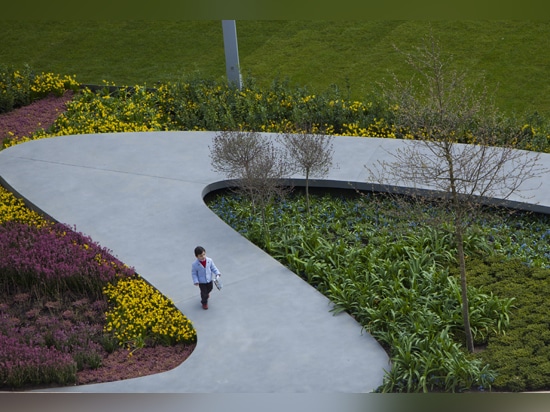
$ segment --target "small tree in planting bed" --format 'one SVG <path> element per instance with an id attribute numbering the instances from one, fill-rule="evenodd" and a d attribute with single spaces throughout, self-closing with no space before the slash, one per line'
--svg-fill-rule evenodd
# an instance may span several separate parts
<path id="1" fill-rule="evenodd" d="M 305 187 L 308 216 L 310 214 L 309 184 L 311 176 L 322 177 L 327 175 L 332 165 L 333 146 L 332 142 L 333 136 L 312 133 L 295 134 L 289 133 L 283 135 L 282 141 L 286 148 L 296 168 L 304 174 L 306 183 Z"/>
<path id="2" fill-rule="evenodd" d="M 416 189 L 433 189 L 434 196 L 430 198 L 449 210 L 460 269 L 462 310 L 466 343 L 469 351 L 474 352 L 474 343 L 470 326 L 464 245 L 464 233 L 477 209 L 491 199 L 494 204 L 504 204 L 511 195 L 521 191 L 526 181 L 544 172 L 538 161 L 538 153 L 515 150 L 516 136 L 502 135 L 505 129 L 500 120 L 496 109 L 491 105 L 485 90 L 478 92 L 467 84 L 465 74 L 454 72 L 442 58 L 437 40 L 430 36 L 416 52 L 406 54 L 407 61 L 420 76 L 404 84 L 396 78 L 393 87 L 385 89 L 383 96 L 388 106 L 394 108 L 395 125 L 413 134 L 415 140 L 390 155 L 391 161 L 380 161 L 372 168 L 367 167 L 372 181 L 384 184 L 409 186 L 413 188 L 412 195 L 421 193 Z M 464 145 L 459 142 L 468 142 L 472 144 Z"/>
<path id="3" fill-rule="evenodd" d="M 239 191 L 243 192 L 251 201 L 255 209 L 261 212 L 264 237 L 264 246 L 269 249 L 269 231 L 267 227 L 267 221 L 266 210 L 275 197 L 284 195 L 288 189 L 283 180 L 290 174 L 291 166 L 286 153 L 282 148 L 276 146 L 271 140 L 257 132 L 225 131 L 214 136 L 213 145 L 210 149 L 210 153 L 213 169 L 224 174 L 229 178 L 233 179 Z"/>

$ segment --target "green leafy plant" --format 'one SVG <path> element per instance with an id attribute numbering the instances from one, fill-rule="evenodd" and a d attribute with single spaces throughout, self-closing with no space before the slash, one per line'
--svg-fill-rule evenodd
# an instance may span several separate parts
<path id="1" fill-rule="evenodd" d="M 327 296 L 333 303 L 333 312 L 347 311 L 380 342 L 390 355 L 393 363 L 378 391 L 393 392 L 488 390 L 495 388 L 515 391 L 521 386 L 504 383 L 510 367 L 499 366 L 491 355 L 493 346 L 516 335 L 517 307 L 525 304 L 519 292 L 519 285 L 503 290 L 494 277 L 503 275 L 497 265 L 493 276 L 485 271 L 497 261 L 508 262 L 506 256 L 512 248 L 495 247 L 495 240 L 507 236 L 495 228 L 495 221 L 505 226 L 525 225 L 534 216 L 518 214 L 509 215 L 505 225 L 498 217 L 498 210 L 487 210 L 466 233 L 465 249 L 472 278 L 468 289 L 471 315 L 471 325 L 476 344 L 484 348 L 482 352 L 470 355 L 465 351 L 460 302 L 460 290 L 452 236 L 448 231 L 417 225 L 413 217 L 423 213 L 437 214 L 443 211 L 412 203 L 406 213 L 396 213 L 392 208 L 393 198 L 369 194 L 345 197 L 318 195 L 312 197 L 311 216 L 304 220 L 307 208 L 305 197 L 296 194 L 278 203 L 269 213 L 279 225 L 273 225 L 271 254 Z M 250 215 L 248 200 L 226 194 L 209 200 L 208 205 L 229 224 L 245 236 L 251 236 L 256 219 Z M 550 219 L 537 217 L 538 230 L 525 231 L 509 245 L 527 241 L 528 237 L 539 236 L 550 226 Z M 521 263 L 538 281 L 547 278 L 547 269 L 538 269 Z M 525 391 L 530 382 L 544 382 L 541 368 L 537 381 L 525 374 L 520 380 Z M 522 272 L 512 267 L 506 272 L 518 282 L 524 282 Z M 532 345 L 545 345 L 533 335 Z M 480 265 L 480 259 L 494 263 Z M 284 232 L 276 229 L 282 224 L 285 228 Z M 548 257 L 544 265 L 550 264 Z"/>

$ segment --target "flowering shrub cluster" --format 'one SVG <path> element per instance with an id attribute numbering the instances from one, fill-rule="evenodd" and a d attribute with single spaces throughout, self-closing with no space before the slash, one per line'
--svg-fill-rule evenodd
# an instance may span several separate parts
<path id="1" fill-rule="evenodd" d="M 68 90 L 76 91 L 80 85 L 76 80 L 75 76 L 69 76 L 67 75 L 63 76 L 49 72 L 47 73 L 43 72 L 34 76 L 34 77 L 30 87 L 31 100 L 33 101 L 44 97 L 50 94 L 54 94 L 56 96 L 61 96 Z"/>
<path id="2" fill-rule="evenodd" d="M 61 115 L 56 124 L 55 132 L 59 135 L 89 133 L 132 132 L 162 130 L 167 130 L 167 119 L 157 105 L 157 95 L 140 86 L 136 86 L 129 90 L 119 90 L 114 96 L 108 92 L 95 93 L 89 89 L 85 89 L 69 104 L 65 113 Z"/>
<path id="3" fill-rule="evenodd" d="M 51 94 L 58 96 L 62 95 L 68 90 L 76 91 L 79 85 L 74 76 L 63 76 L 52 73 L 45 73 L 35 74 L 31 68 L 26 64 L 22 70 L 17 70 L 13 68 L 1 65 L 0 68 L 0 113 L 8 112 L 15 108 L 25 106 L 36 100 L 43 98 Z"/>
<path id="4" fill-rule="evenodd" d="M 0 227 L 0 271 L 2 275 L 0 282 L 1 289 L 11 294 L 20 290 L 31 290 L 39 295 L 54 296 L 64 293 L 76 293 L 96 298 L 100 296 L 105 283 L 114 281 L 117 277 L 133 275 L 132 270 L 110 255 L 109 251 L 101 247 L 89 238 L 61 224 L 56 224 L 39 228 L 30 225 L 14 222 L 7 222 Z"/>
<path id="5" fill-rule="evenodd" d="M 100 246 L 90 238 L 63 224 L 49 222 L 25 207 L 23 202 L 4 189 L 0 188 L 0 309 L 0 388 L 15 388 L 27 385 L 48 384 L 62 385 L 77 382 L 77 372 L 100 367 L 105 356 L 120 346 L 135 349 L 139 347 L 196 342 L 196 333 L 191 322 L 164 296 L 136 275 L 135 271 L 115 258 L 109 250 Z"/>
<path id="6" fill-rule="evenodd" d="M 188 82 L 168 82 L 159 86 L 158 91 L 160 108 L 172 119 L 172 125 L 184 130 L 237 130 L 271 132 L 296 132 L 311 131 L 337 135 L 357 135 L 360 130 L 366 136 L 371 136 L 378 131 L 384 133 L 383 137 L 393 137 L 383 129 L 369 127 L 375 122 L 376 112 L 370 103 L 345 100 L 337 88 L 318 95 L 310 94 L 307 90 L 291 88 L 283 83 L 275 82 L 269 90 L 258 88 L 252 80 L 240 90 L 209 81 L 201 80 L 192 80 Z"/>
<path id="7" fill-rule="evenodd" d="M 0 187 L 0 225 L 6 222 L 10 221 L 23 223 L 34 226 L 38 228 L 49 225 L 50 223 L 37 213 L 27 208 L 22 200 L 18 198 L 1 186 Z"/>
<path id="8" fill-rule="evenodd" d="M 141 348 L 148 343 L 168 345 L 179 343 L 192 343 L 196 341 L 196 332 L 191 323 L 174 305 L 172 301 L 160 293 L 149 284 L 139 277 L 122 279 L 115 283 L 110 283 L 105 287 L 104 291 L 111 305 L 111 309 L 106 313 L 107 319 L 105 331 L 113 334 L 121 346 L 125 346 L 131 351 Z"/>
<path id="9" fill-rule="evenodd" d="M 24 202 L 0 186 L 0 313 L 0 388 L 16 388 L 32 385 L 53 384 L 64 385 L 77 382 L 77 371 L 99 367 L 103 358 L 114 346 L 103 332 L 103 325 L 107 303 L 102 291 L 105 284 L 119 277 L 132 276 L 134 272 L 112 256 L 109 250 L 101 247 L 90 239 L 64 225 L 52 223 L 25 207 Z"/>
<path id="10" fill-rule="evenodd" d="M 0 334 L 0 384 L 10 387 L 20 387 L 26 385 L 50 384 L 54 383 L 66 385 L 75 382 L 76 372 L 76 364 L 72 357 L 68 354 L 61 352 L 54 348 L 37 346 L 31 346 L 19 340 L 12 334 L 12 336 L 7 336 Z"/>
<path id="11" fill-rule="evenodd" d="M 23 205 L 3 207 L 3 220 L 0 224 L 0 288 L 3 292 L 0 298 L 0 341 L 8 343 L 13 347 L 0 349 L 0 387 L 12 388 L 40 384 L 67 384 L 77 381 L 77 371 L 100 367 L 104 357 L 119 346 L 136 347 L 195 343 L 196 334 L 191 322 L 164 296 L 137 276 L 135 272 L 113 256 L 108 249 L 103 248 L 89 238 L 64 225 L 35 218 L 34 212 L 28 211 L 33 217 L 25 217 Z M 2 189 L 7 205 L 17 204 L 18 200 Z M 35 226 L 29 222 L 38 221 L 42 226 Z"/>
<path id="12" fill-rule="evenodd" d="M 148 89 L 143 86 L 117 88 L 106 83 L 100 90 L 83 89 L 77 94 L 64 112 L 49 130 L 42 130 L 21 139 L 13 139 L 10 145 L 26 140 L 74 134 L 174 130 L 237 130 L 279 133 L 288 132 L 310 132 L 337 135 L 412 139 L 422 137 L 413 135 L 407 130 L 398 130 L 392 122 L 395 108 L 388 108 L 378 103 L 348 100 L 336 86 L 318 95 L 277 81 L 268 89 L 258 87 L 252 79 L 247 79 L 244 87 L 240 90 L 218 82 L 201 79 L 190 79 L 181 81 L 160 83 L 156 89 Z M 522 149 L 550 152 L 550 136 L 546 122 L 534 118 L 518 126 L 513 121 L 496 132 L 505 141 L 507 135 L 519 136 L 515 144 Z M 60 90 L 62 82 L 65 88 L 75 87 L 74 79 L 50 80 L 56 76 L 44 74 L 34 78 L 43 88 L 33 86 L 33 90 Z M 475 130 L 458 139 L 465 143 L 473 141 Z"/>
<path id="13" fill-rule="evenodd" d="M 66 110 L 65 104 L 73 98 L 74 91 L 67 91 L 60 97 L 49 95 L 28 105 L 4 114 L 0 115 L 0 143 L 7 139 L 19 139 L 32 134 L 41 129 L 45 130 L 50 128 L 62 112 Z"/>
<path id="14" fill-rule="evenodd" d="M 4 66 L 0 66 L 0 113 L 8 112 L 15 107 L 20 107 L 30 103 L 30 98 L 29 93 L 32 74 L 29 66 L 25 66 L 21 72 Z"/>
<path id="15" fill-rule="evenodd" d="M 52 384 L 63 385 L 76 382 L 78 371 L 99 367 L 103 359 L 114 347 L 104 335 L 98 319 L 102 319 L 107 306 L 104 299 L 95 301 L 86 298 L 76 299 L 66 296 L 51 298 L 30 293 L 21 292 L 14 294 L 3 294 L 0 303 L 0 374 L 0 388 L 17 388 L 31 385 Z"/>

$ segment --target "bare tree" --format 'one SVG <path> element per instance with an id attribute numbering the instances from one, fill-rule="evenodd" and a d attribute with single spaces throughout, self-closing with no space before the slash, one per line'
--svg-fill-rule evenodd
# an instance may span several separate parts
<path id="1" fill-rule="evenodd" d="M 265 247 L 269 249 L 269 232 L 266 213 L 268 207 L 276 197 L 282 197 L 289 189 L 285 182 L 290 172 L 290 165 L 285 152 L 282 148 L 278 147 L 269 139 L 256 132 L 224 131 L 214 137 L 213 145 L 210 149 L 210 156 L 214 170 L 225 174 L 228 178 L 233 179 L 239 191 L 243 193 L 251 200 L 254 210 L 259 210 L 261 215 Z"/>
<path id="2" fill-rule="evenodd" d="M 232 179 L 237 179 L 251 175 L 252 162 L 266 149 L 266 143 L 259 133 L 255 132 L 231 131 L 223 131 L 216 134 L 213 140 L 213 145 L 210 149 L 210 156 L 212 164 L 214 170 L 223 174 Z"/>
<path id="3" fill-rule="evenodd" d="M 310 214 L 309 183 L 311 177 L 323 177 L 327 175 L 332 165 L 333 147 L 333 136 L 306 132 L 298 134 L 286 133 L 280 137 L 289 154 L 294 166 L 305 175 L 305 182 L 306 200 L 308 215 Z"/>
<path id="4" fill-rule="evenodd" d="M 388 105 L 394 109 L 395 124 L 404 133 L 413 134 L 413 140 L 409 141 L 400 149 L 390 154 L 390 161 L 380 161 L 372 168 L 367 167 L 372 181 L 384 184 L 409 186 L 418 193 L 420 189 L 434 191 L 436 199 L 450 209 L 457 251 L 461 282 L 462 311 L 467 348 L 473 353 L 474 345 L 470 323 L 464 245 L 464 233 L 476 209 L 490 200 L 492 204 L 503 204 L 514 194 L 518 195 L 529 188 L 526 182 L 544 172 L 539 163 L 539 154 L 515 149 L 513 144 L 515 136 L 504 134 L 502 119 L 489 100 L 487 92 L 484 88 L 476 88 L 466 83 L 466 75 L 449 69 L 449 62 L 442 59 L 439 44 L 432 36 L 428 36 L 424 45 L 411 53 L 406 54 L 407 60 L 419 76 L 404 84 L 394 77 L 393 88 L 384 90 L 383 96 Z"/>

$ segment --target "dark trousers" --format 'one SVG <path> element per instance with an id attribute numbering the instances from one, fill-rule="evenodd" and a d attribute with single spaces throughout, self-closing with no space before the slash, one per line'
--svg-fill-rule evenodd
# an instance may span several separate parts
<path id="1" fill-rule="evenodd" d="M 212 291 L 213 287 L 213 283 L 212 281 L 208 283 L 199 283 L 200 292 L 201 296 L 201 302 L 202 304 L 206 304 L 208 300 L 209 294 Z"/>

